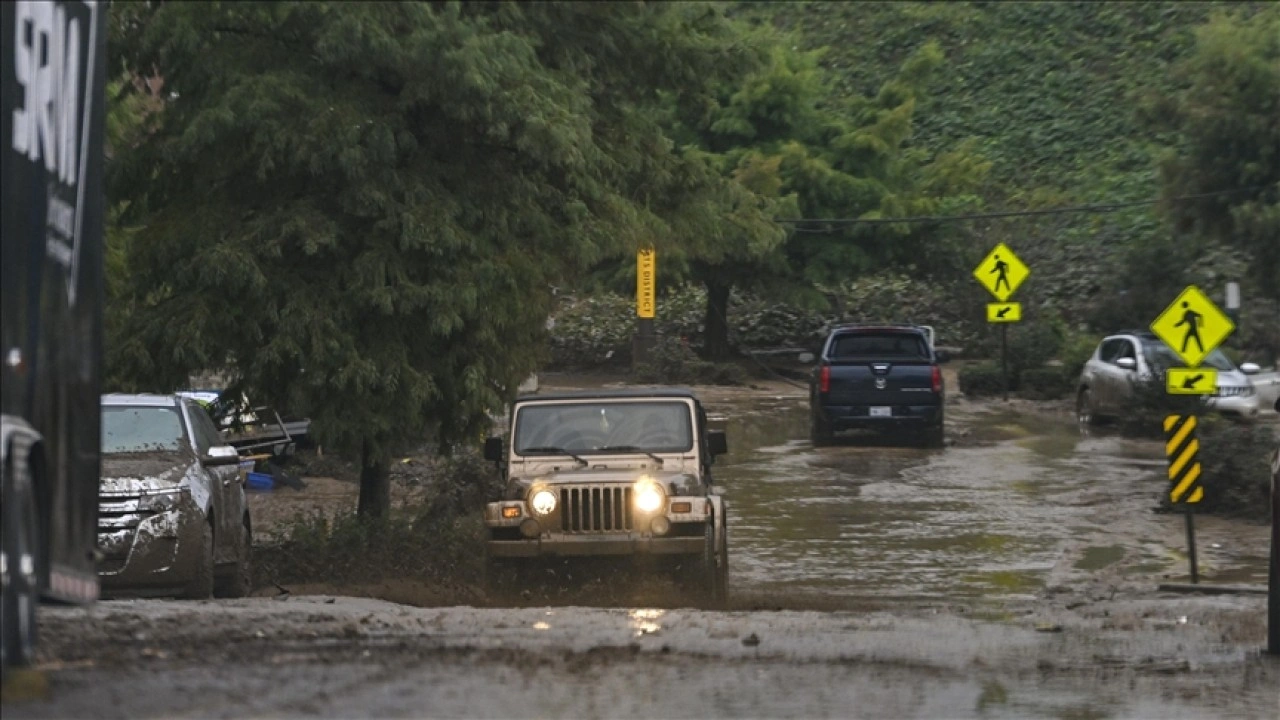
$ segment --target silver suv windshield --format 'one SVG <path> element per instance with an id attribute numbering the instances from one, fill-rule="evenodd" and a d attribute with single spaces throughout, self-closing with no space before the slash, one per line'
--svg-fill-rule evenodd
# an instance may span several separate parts
<path id="1" fill-rule="evenodd" d="M 181 417 L 176 407 L 157 407 L 151 406 L 137 407 L 115 406 L 102 408 L 102 453 L 109 454 L 178 451 L 185 446 L 185 436 Z"/>
<path id="2" fill-rule="evenodd" d="M 1156 372 L 1163 372 L 1172 367 L 1182 367 L 1186 365 L 1168 346 L 1161 342 L 1143 342 L 1143 348 L 1147 363 Z M 1203 364 L 1221 371 L 1231 371 L 1236 369 L 1233 363 L 1218 349 L 1215 349 L 1204 358 Z"/>
<path id="3" fill-rule="evenodd" d="M 581 454 L 620 452 L 688 452 L 694 447 L 690 406 L 678 401 L 622 402 L 604 400 L 569 404 L 528 405 L 518 409 L 515 424 L 514 451 L 521 455 L 551 454 L 558 452 Z"/>

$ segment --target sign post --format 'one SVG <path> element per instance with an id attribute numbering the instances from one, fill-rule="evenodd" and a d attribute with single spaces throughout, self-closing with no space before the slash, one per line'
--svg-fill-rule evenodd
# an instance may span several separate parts
<path id="1" fill-rule="evenodd" d="M 636 296 L 637 330 L 633 343 L 633 366 L 647 361 L 655 340 L 656 294 L 656 251 L 651 247 L 640 249 L 637 254 L 637 285 Z"/>
<path id="2" fill-rule="evenodd" d="M 1001 360 L 1003 380 L 1003 399 L 1007 400 L 1009 388 L 1007 333 L 1008 323 L 1021 321 L 1022 316 L 1020 303 L 1008 302 L 1009 298 L 1031 272 L 1015 253 L 1003 243 L 999 243 L 973 271 L 975 278 L 1000 302 L 987 304 L 987 322 L 1001 324 Z"/>
<path id="3" fill-rule="evenodd" d="M 1280 656 L 1280 472 L 1273 472 L 1271 488 L 1271 521 L 1272 525 L 1268 590 L 1268 653 L 1274 656 Z M 1274 462 L 1280 466 L 1280 450 Z M 1280 407 L 1280 401 L 1276 404 Z"/>
<path id="4" fill-rule="evenodd" d="M 1167 369 L 1165 375 L 1166 393 L 1180 395 L 1192 394 L 1211 395 L 1217 389 L 1217 369 L 1199 367 L 1203 361 L 1234 329 L 1234 323 L 1197 286 L 1188 286 L 1151 324 L 1151 329 L 1187 367 Z M 1199 445 L 1195 430 L 1198 423 L 1195 415 L 1169 415 L 1164 420 L 1171 503 L 1185 511 L 1191 583 L 1199 583 L 1194 530 L 1193 507 L 1203 499 L 1204 491 L 1200 481 L 1201 467 L 1198 458 Z"/>

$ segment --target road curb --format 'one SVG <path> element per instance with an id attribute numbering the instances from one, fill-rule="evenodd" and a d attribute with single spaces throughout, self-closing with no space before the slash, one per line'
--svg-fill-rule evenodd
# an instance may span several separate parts
<path id="1" fill-rule="evenodd" d="M 1248 595 L 1267 595 L 1269 590 L 1264 586 L 1221 585 L 1203 584 L 1168 583 L 1158 585 L 1158 590 L 1164 592 L 1194 593 L 1205 594 Z"/>

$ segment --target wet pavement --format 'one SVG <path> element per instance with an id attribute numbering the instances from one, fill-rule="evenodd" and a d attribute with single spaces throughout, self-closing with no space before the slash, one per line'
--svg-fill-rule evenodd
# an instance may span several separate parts
<path id="1" fill-rule="evenodd" d="M 948 419 L 950 444 L 942 449 L 915 448 L 910 439 L 861 434 L 841 435 L 836 446 L 815 449 L 807 439 L 808 399 L 799 393 L 711 404 L 731 440 L 731 452 L 715 472 L 729 503 L 734 589 L 771 598 L 781 607 L 889 607 L 903 602 L 965 604 L 980 612 L 1032 604 L 1050 585 L 1112 569 L 1131 579 L 1176 579 L 1187 572 L 1184 556 L 1167 542 L 1182 527 L 1179 518 L 1154 513 L 1163 485 L 1164 460 L 1160 443 L 1131 440 L 1104 433 L 1082 434 L 1067 410 L 1051 407 L 1019 412 L 1017 404 L 951 402 Z M 1265 545 L 1249 547 L 1266 536 L 1259 529 L 1209 520 L 1215 540 L 1204 545 L 1201 567 L 1211 580 L 1218 573 L 1236 582 L 1266 582 Z"/>
<path id="2" fill-rule="evenodd" d="M 5 704 L 5 718 L 108 717 L 759 717 L 993 718 L 1280 717 L 1280 661 L 1263 657 L 1264 596 L 1191 596 L 1158 592 L 1158 583 L 1187 579 L 1182 517 L 1154 512 L 1164 486 L 1161 444 L 1080 432 L 1065 405 L 948 400 L 948 447 L 928 450 L 892 439 L 849 435 L 834 446 L 814 449 L 807 438 L 807 403 L 804 392 L 777 382 L 756 390 L 699 389 L 715 424 L 728 428 L 731 449 L 714 470 L 730 506 L 732 612 L 706 612 L 672 601 L 660 592 L 602 602 L 595 585 L 523 607 L 409 606 L 374 599 L 297 595 L 215 602 L 127 601 L 44 612 L 41 670 L 50 677 L 51 699 Z M 1267 527 L 1203 517 L 1197 521 L 1205 582 L 1265 583 Z"/>

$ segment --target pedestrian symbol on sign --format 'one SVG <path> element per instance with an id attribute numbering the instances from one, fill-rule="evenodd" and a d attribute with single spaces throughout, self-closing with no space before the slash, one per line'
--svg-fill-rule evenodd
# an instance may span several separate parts
<path id="1" fill-rule="evenodd" d="M 1002 283 L 1008 291 L 1012 293 L 1012 288 L 1010 287 L 1007 275 L 1009 266 L 1007 262 L 1001 260 L 1000 255 L 996 254 L 994 257 L 995 262 L 990 274 L 997 274 L 994 290 L 997 294 Z"/>
<path id="2" fill-rule="evenodd" d="M 1202 315 L 1194 310 L 1190 309 L 1190 303 L 1186 301 L 1182 301 L 1181 306 L 1184 310 L 1182 318 L 1174 327 L 1187 326 L 1181 345 L 1181 353 L 1187 352 L 1189 342 L 1193 339 L 1203 354 L 1204 347 L 1199 335 L 1199 326 L 1201 322 Z"/>

